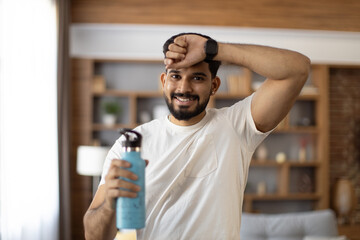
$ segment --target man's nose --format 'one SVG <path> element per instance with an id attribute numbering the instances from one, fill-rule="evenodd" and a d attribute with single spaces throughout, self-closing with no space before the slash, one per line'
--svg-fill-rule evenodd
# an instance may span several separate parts
<path id="1" fill-rule="evenodd" d="M 178 92 L 183 93 L 187 93 L 192 92 L 192 89 L 190 81 L 184 78 L 185 79 L 182 79 L 179 83 L 177 91 L 178 89 Z"/>

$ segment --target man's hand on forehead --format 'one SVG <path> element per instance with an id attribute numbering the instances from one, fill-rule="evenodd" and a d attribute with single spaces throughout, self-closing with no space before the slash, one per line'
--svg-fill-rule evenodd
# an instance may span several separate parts
<path id="1" fill-rule="evenodd" d="M 187 35 L 183 35 L 178 37 L 174 39 L 174 43 L 170 44 L 166 53 L 166 57 L 163 63 L 166 65 L 166 69 L 175 68 L 175 69 L 189 67 L 204 60 L 205 58 L 204 45 L 207 39 L 203 37 L 196 35 L 191 34 Z"/>
<path id="2" fill-rule="evenodd" d="M 184 38 L 184 36 L 180 36 L 175 39 L 174 38 L 174 43 L 170 44 L 166 53 L 166 57 L 164 61 L 164 65 L 165 64 L 167 69 L 169 68 L 172 63 L 176 63 L 184 59 L 187 52 L 187 44 Z"/>

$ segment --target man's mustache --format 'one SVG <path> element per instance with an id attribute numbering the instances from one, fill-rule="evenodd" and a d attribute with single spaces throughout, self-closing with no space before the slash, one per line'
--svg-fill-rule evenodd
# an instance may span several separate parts
<path id="1" fill-rule="evenodd" d="M 199 96 L 197 95 L 195 95 L 187 93 L 171 93 L 171 97 L 172 99 L 176 97 L 187 98 L 194 100 L 199 100 Z"/>

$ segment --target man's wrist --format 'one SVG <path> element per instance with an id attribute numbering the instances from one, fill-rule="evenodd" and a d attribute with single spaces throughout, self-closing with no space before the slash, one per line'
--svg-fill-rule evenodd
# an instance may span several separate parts
<path id="1" fill-rule="evenodd" d="M 114 199 L 110 200 L 105 200 L 102 205 L 103 211 L 108 214 L 111 214 L 115 212 L 116 210 L 116 200 Z"/>

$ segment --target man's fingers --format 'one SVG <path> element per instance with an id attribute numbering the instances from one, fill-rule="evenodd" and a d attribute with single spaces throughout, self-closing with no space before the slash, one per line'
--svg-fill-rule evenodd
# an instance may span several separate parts
<path id="1" fill-rule="evenodd" d="M 124 189 L 135 192 L 139 192 L 141 190 L 140 186 L 139 186 L 135 184 L 122 179 L 115 179 L 109 183 L 109 188 L 114 189 Z"/>
<path id="2" fill-rule="evenodd" d="M 114 166 L 119 167 L 127 168 L 131 167 L 131 164 L 128 162 L 124 160 L 118 159 L 113 159 L 111 163 L 111 166 L 110 167 Z"/>
<path id="3" fill-rule="evenodd" d="M 124 160 L 118 159 L 114 159 L 111 163 L 108 173 L 105 178 L 107 202 L 110 207 L 113 208 L 113 203 L 116 198 L 120 197 L 137 198 L 137 192 L 141 191 L 141 187 L 127 180 L 127 179 L 135 181 L 138 180 L 138 176 L 126 168 L 132 167 L 130 163 Z M 145 160 L 146 166 L 149 161 Z"/>
<path id="4" fill-rule="evenodd" d="M 164 63 L 167 67 L 167 65 L 171 65 L 173 62 L 173 60 L 168 58 L 166 58 L 164 59 Z"/>
<path id="5" fill-rule="evenodd" d="M 123 163 L 120 162 L 112 164 L 111 165 L 107 175 L 105 176 L 105 180 L 108 181 L 112 181 L 110 180 L 116 179 L 120 177 L 126 178 L 134 181 L 138 180 L 138 176 L 132 172 L 128 170 L 125 169 L 124 166 L 128 166 L 127 167 L 131 166 L 130 163 Z"/>
<path id="6" fill-rule="evenodd" d="M 175 44 L 170 44 L 168 48 L 170 50 L 168 51 L 179 53 L 186 54 L 187 50 L 186 48 L 179 46 Z"/>
<path id="7" fill-rule="evenodd" d="M 115 168 L 114 171 L 114 175 L 117 179 L 117 177 L 121 177 L 129 179 L 134 181 L 138 180 L 138 176 L 132 172 L 131 171 L 120 168 Z"/>
<path id="8" fill-rule="evenodd" d="M 189 45 L 187 44 L 186 40 L 186 36 L 184 35 L 177 37 L 174 39 L 174 43 L 179 46 L 185 48 Z"/>
<path id="9" fill-rule="evenodd" d="M 166 58 L 169 58 L 175 60 L 181 60 L 185 58 L 185 54 L 175 52 L 167 51 L 166 54 Z"/>
<path id="10" fill-rule="evenodd" d="M 108 191 L 108 197 L 112 198 L 125 197 L 133 198 L 137 197 L 137 193 L 119 189 L 111 189 L 109 190 Z"/>

